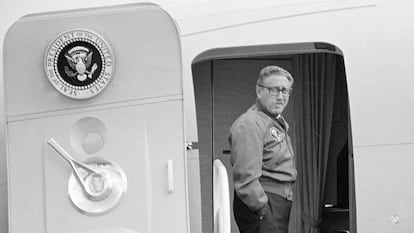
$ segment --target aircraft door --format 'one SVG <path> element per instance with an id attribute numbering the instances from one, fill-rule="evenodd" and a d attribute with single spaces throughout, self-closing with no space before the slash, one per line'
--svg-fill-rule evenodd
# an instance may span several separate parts
<path id="1" fill-rule="evenodd" d="M 188 232 L 183 104 L 181 76 L 181 54 L 179 38 L 175 24 L 167 14 L 156 5 L 148 4 L 136 4 L 114 7 L 33 15 L 22 18 L 9 31 L 5 39 L 4 56 L 5 107 L 6 111 L 9 205 L 9 232 L 59 232 L 63 233 L 88 232 Z"/>

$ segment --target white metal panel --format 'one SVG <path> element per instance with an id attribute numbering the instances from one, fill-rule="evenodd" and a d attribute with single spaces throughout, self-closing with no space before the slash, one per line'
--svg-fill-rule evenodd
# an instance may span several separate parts
<path id="1" fill-rule="evenodd" d="M 123 227 L 139 232 L 164 232 L 168 229 L 173 232 L 189 232 L 187 184 L 187 160 L 185 146 L 180 43 L 175 24 L 167 14 L 157 6 L 149 4 L 82 10 L 28 16 L 17 22 L 9 32 L 5 41 L 5 85 L 7 106 L 6 110 L 8 149 L 10 232 L 74 232 Z M 60 94 L 49 82 L 43 69 L 44 56 L 48 45 L 61 32 L 80 28 L 90 30 L 102 36 L 112 47 L 116 67 L 112 82 L 101 94 L 86 100 L 74 100 Z M 46 143 L 53 136 L 76 160 L 83 161 L 94 156 L 117 163 L 125 172 L 128 182 L 127 192 L 115 208 L 99 216 L 90 216 L 78 211 L 68 197 L 68 181 L 71 170 L 67 163 Z M 166 219 L 160 225 L 159 219 Z"/>
<path id="2" fill-rule="evenodd" d="M 29 16 L 22 19 L 10 29 L 5 40 L 4 47 L 5 64 L 7 115 L 12 116 L 41 112 L 91 106 L 152 97 L 182 94 L 182 79 L 170 78 L 171 74 L 181 73 L 180 46 L 178 34 L 174 23 L 164 11 L 153 5 L 133 5 L 129 7 L 95 9 Z M 99 95 L 90 100 L 80 101 L 70 99 L 63 96 L 54 90 L 48 82 L 43 82 L 47 79 L 44 69 L 44 58 L 47 48 L 57 35 L 65 31 L 80 28 L 90 30 L 102 36 L 108 43 L 112 47 L 115 65 L 112 81 L 105 91 L 105 95 Z M 49 100 L 40 102 L 34 96 Z M 30 34 L 30 39 L 26 38 Z"/>
<path id="3" fill-rule="evenodd" d="M 401 144 L 401 145 L 366 147 L 355 148 L 355 172 L 357 219 L 358 232 L 402 232 L 412 232 L 414 229 L 414 212 L 412 211 L 414 207 L 413 191 L 414 183 L 414 168 L 413 170 L 414 158 L 413 154 L 414 148 L 414 144 Z"/>
<path id="4" fill-rule="evenodd" d="M 375 5 L 375 0 L 354 0 L 332 1 L 298 0 L 292 0 L 290 1 L 267 1 L 243 2 L 237 1 L 219 2 L 214 2 L 208 1 L 200 3 L 195 3 L 186 7 L 174 6 L 167 8 L 178 22 L 183 36 L 189 36 L 210 31 L 221 30 L 242 25 L 249 24 L 259 23 L 264 21 L 275 20 L 311 14 L 315 14 L 333 11 L 344 10 Z"/>
<path id="5" fill-rule="evenodd" d="M 180 100 L 159 103 L 155 103 L 125 108 L 118 108 L 14 122 L 9 124 L 9 176 L 11 216 L 10 216 L 11 232 L 74 232 L 113 227 L 125 227 L 140 232 L 163 232 L 167 229 L 177 232 L 187 232 L 185 168 L 182 104 Z M 66 162 L 53 150 L 46 143 L 51 137 L 55 138 L 71 155 L 81 162 L 90 157 L 97 157 L 117 163 L 124 171 L 128 180 L 128 190 L 118 206 L 107 214 L 96 217 L 85 216 L 77 211 L 67 196 L 68 180 L 72 171 Z M 101 134 L 104 140 L 104 145 L 98 152 L 90 154 L 84 152 L 78 145 L 86 142 L 78 136 L 92 131 Z M 167 164 L 169 160 L 173 161 L 174 181 L 175 190 L 168 193 L 168 179 Z M 86 117 L 102 124 L 102 129 L 95 129 L 92 124 L 79 125 Z M 168 112 L 168 116 L 158 113 L 160 108 Z M 163 224 L 159 224 L 158 218 L 164 219 Z"/>

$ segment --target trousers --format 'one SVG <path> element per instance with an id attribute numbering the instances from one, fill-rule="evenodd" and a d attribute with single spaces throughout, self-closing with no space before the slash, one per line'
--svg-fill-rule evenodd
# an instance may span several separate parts
<path id="1" fill-rule="evenodd" d="M 235 193 L 234 197 L 233 206 L 233 211 L 236 222 L 239 229 L 240 233 L 288 233 L 289 219 L 291 209 L 292 205 L 292 201 L 290 201 L 276 194 L 266 192 L 268 199 L 269 210 L 267 214 L 261 219 L 256 212 L 252 211 L 239 199 Z"/>

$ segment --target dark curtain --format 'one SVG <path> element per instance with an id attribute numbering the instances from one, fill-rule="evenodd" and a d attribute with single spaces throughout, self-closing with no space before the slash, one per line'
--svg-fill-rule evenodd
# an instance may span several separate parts
<path id="1" fill-rule="evenodd" d="M 296 56 L 294 93 L 295 109 L 295 119 L 296 161 L 298 173 L 296 192 L 297 218 L 297 233 L 319 233 L 319 225 L 321 221 L 327 164 L 330 145 L 334 100 L 336 73 L 336 55 L 325 53 L 315 53 L 313 54 L 304 54 Z"/>

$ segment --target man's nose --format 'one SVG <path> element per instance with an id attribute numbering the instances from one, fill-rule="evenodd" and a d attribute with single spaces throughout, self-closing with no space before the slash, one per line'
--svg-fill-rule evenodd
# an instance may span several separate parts
<path id="1" fill-rule="evenodd" d="M 283 99 L 283 95 L 281 91 L 278 91 L 275 96 L 276 96 L 277 99 Z"/>

